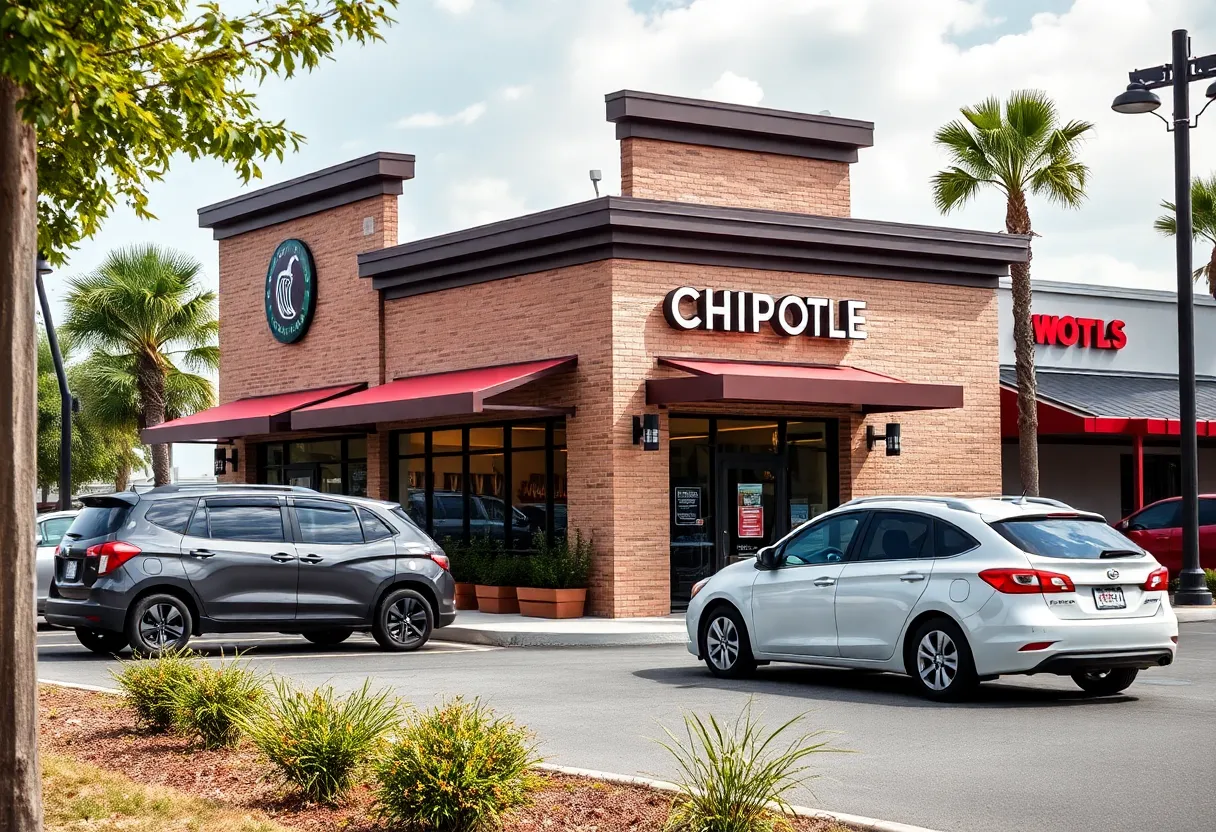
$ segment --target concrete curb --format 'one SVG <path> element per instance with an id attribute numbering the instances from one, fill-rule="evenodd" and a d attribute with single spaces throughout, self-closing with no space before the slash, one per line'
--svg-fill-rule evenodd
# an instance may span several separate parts
<path id="1" fill-rule="evenodd" d="M 1187 606 L 1181 607 L 1173 606 L 1173 610 L 1177 618 L 1180 623 L 1185 623 L 1209 621 L 1216 621 L 1216 605 L 1204 607 L 1191 607 Z"/>
<path id="2" fill-rule="evenodd" d="M 844 813 L 796 806 L 790 807 L 796 816 L 829 819 L 868 832 L 936 832 L 928 828 Z M 670 782 L 635 776 L 542 763 L 536 767 L 544 771 L 589 778 L 618 784 L 641 786 L 667 792 L 679 791 L 679 787 Z"/>
<path id="3" fill-rule="evenodd" d="M 682 628 L 679 632 L 657 632 L 561 633 L 518 631 L 500 631 L 468 628 L 452 625 L 435 631 L 434 638 L 445 641 L 495 647 L 616 647 L 684 644 L 688 639 Z"/>
<path id="4" fill-rule="evenodd" d="M 37 678 L 37 683 L 64 688 L 111 694 L 120 695 L 121 691 L 115 688 L 110 688 L 78 683 L 73 683 L 41 678 Z"/>

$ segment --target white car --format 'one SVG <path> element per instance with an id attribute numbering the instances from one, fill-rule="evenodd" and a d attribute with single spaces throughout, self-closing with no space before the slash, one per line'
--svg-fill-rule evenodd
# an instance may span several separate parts
<path id="1" fill-rule="evenodd" d="M 695 585 L 687 613 L 688 649 L 720 677 L 749 674 L 757 664 L 780 661 L 908 673 L 925 696 L 945 701 L 963 698 L 981 682 L 1007 674 L 1069 674 L 1083 690 L 1099 696 L 1126 690 L 1141 669 L 1171 664 L 1177 650 L 1178 622 L 1167 598 L 1168 572 L 1147 552 L 1106 524 L 1102 517 L 1041 498 L 876 497 L 857 499 L 804 524 L 750 560 L 734 563 Z"/>
<path id="2" fill-rule="evenodd" d="M 58 546 L 79 511 L 73 510 L 42 514 L 36 518 L 36 586 L 35 597 L 37 615 L 43 614 L 47 600 L 54 571 L 54 557 Z"/>

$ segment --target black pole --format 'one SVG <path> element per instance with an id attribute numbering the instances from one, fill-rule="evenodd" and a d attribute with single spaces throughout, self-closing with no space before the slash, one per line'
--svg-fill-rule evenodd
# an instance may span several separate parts
<path id="1" fill-rule="evenodd" d="M 1199 562 L 1196 396 L 1193 305 L 1191 173 L 1190 169 L 1189 42 L 1187 31 L 1180 29 L 1172 32 L 1172 79 L 1174 104 L 1173 127 L 1175 147 L 1176 259 L 1177 269 L 1180 433 L 1182 504 L 1182 569 L 1174 605 L 1209 605 L 1214 603 Z"/>
<path id="2" fill-rule="evenodd" d="M 58 486 L 60 510 L 67 510 L 71 508 L 71 437 L 72 399 L 51 313 L 50 307 L 43 280 L 43 261 L 40 257 L 36 266 L 36 285 L 48 339 L 54 363 L 61 399 L 60 473 Z"/>

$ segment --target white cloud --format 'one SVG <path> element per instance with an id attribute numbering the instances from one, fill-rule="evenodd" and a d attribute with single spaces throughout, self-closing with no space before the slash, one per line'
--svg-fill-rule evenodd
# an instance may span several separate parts
<path id="1" fill-rule="evenodd" d="M 508 86 L 502 89 L 501 95 L 504 100 L 511 101 L 516 101 L 529 95 L 532 93 L 532 87 L 529 85 L 515 85 L 513 86 Z"/>
<path id="2" fill-rule="evenodd" d="M 484 102 L 476 102 L 453 114 L 443 115 L 430 111 L 412 114 L 401 119 L 397 123 L 396 127 L 409 129 L 418 128 L 434 128 L 455 125 L 470 125 L 477 121 L 486 111 L 486 106 Z"/>
<path id="3" fill-rule="evenodd" d="M 763 88 L 755 81 L 728 71 L 724 71 L 714 84 L 701 92 L 700 97 L 728 103 L 753 106 L 759 105 L 764 95 Z"/>
<path id="4" fill-rule="evenodd" d="M 524 200 L 511 192 L 511 184 L 505 179 L 494 177 L 478 177 L 459 182 L 452 186 L 446 196 L 450 220 L 457 228 L 481 225 L 518 215 L 526 211 Z"/>
<path id="5" fill-rule="evenodd" d="M 441 10 L 456 15 L 462 15 L 468 13 L 473 8 L 475 0 L 434 0 L 434 5 Z"/>

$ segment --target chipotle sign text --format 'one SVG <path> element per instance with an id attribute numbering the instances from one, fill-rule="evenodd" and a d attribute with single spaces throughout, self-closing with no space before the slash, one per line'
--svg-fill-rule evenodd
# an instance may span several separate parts
<path id="1" fill-rule="evenodd" d="M 1127 340 L 1124 330 L 1125 324 L 1122 320 L 1106 320 L 1084 317 L 1045 315 L 1032 315 L 1035 343 L 1040 345 L 1089 348 L 1105 350 L 1120 350 L 1126 346 Z"/>

